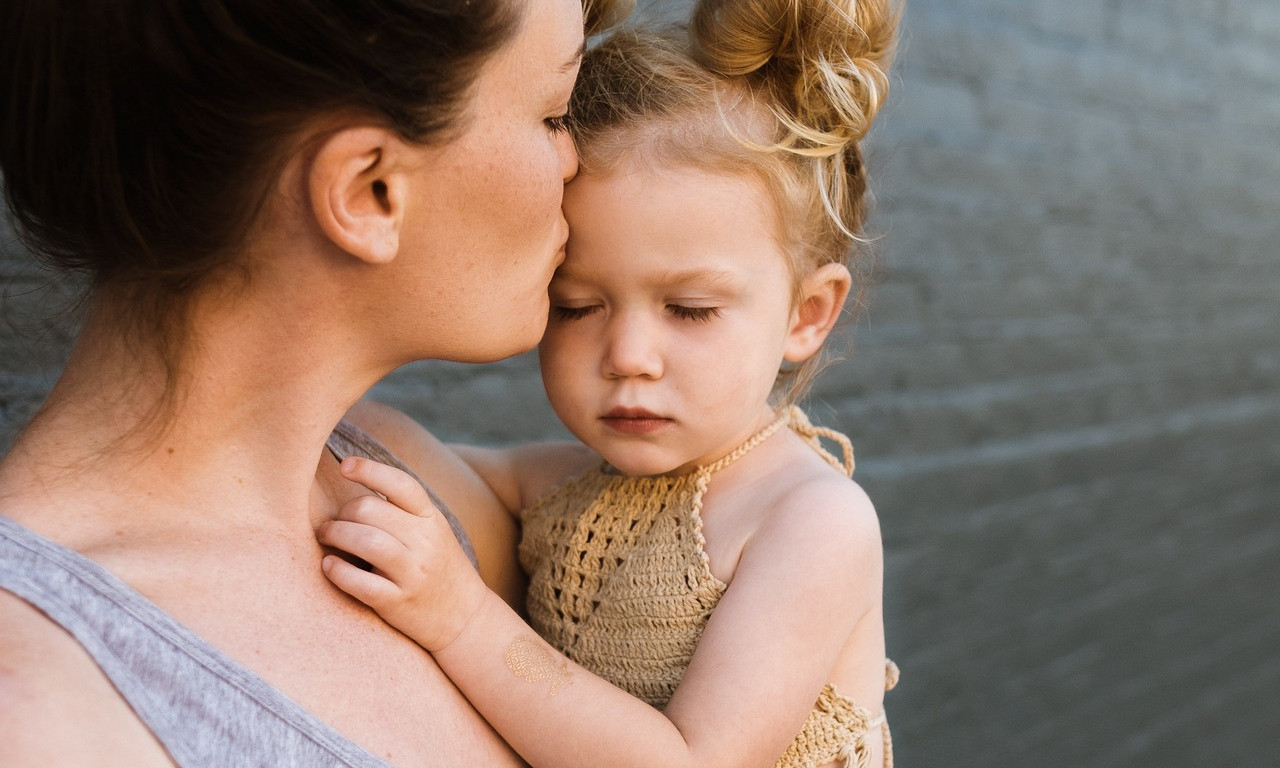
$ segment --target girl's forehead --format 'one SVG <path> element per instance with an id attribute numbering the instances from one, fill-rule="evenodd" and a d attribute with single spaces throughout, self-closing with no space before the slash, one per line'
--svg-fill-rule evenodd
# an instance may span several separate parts
<path id="1" fill-rule="evenodd" d="M 592 195 L 608 189 L 627 189 L 640 200 L 659 196 L 657 190 L 663 190 L 662 196 L 669 199 L 674 195 L 701 199 L 708 189 L 727 191 L 741 200 L 743 205 L 752 206 L 752 199 L 763 205 L 768 198 L 765 179 L 751 168 L 742 164 L 722 161 L 714 156 L 690 157 L 665 153 L 659 148 L 637 147 L 635 151 L 620 156 L 607 165 L 582 167 L 574 178 L 567 185 L 566 190 L 590 189 Z"/>
<path id="2" fill-rule="evenodd" d="M 589 174 L 575 181 L 566 192 L 565 207 L 570 231 L 566 257 L 557 274 L 562 286 L 581 284 L 624 286 L 659 291 L 678 286 L 695 286 L 704 291 L 736 291 L 753 282 L 786 282 L 790 264 L 779 244 L 769 207 L 769 199 L 760 186 L 738 176 L 693 169 L 647 165 L 643 168 L 619 168 L 607 174 Z"/>

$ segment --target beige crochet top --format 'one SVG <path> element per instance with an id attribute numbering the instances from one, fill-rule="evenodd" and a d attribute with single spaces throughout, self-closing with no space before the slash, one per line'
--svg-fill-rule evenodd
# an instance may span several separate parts
<path id="1" fill-rule="evenodd" d="M 530 579 L 527 604 L 531 626 L 574 661 L 657 708 L 663 708 L 679 685 L 707 621 L 727 587 L 711 573 L 701 528 L 702 499 L 711 476 L 786 425 L 802 436 L 831 464 L 851 476 L 854 457 L 848 439 L 835 431 L 813 427 L 797 407 L 781 412 L 779 419 L 718 462 L 682 476 L 627 477 L 603 465 L 558 487 L 524 511 L 520 560 Z M 827 685 L 822 690 L 801 731 L 774 768 L 804 768 L 837 760 L 862 768 L 868 765 L 867 737 L 874 728 L 882 726 L 886 767 L 892 765 L 891 742 L 883 714 L 876 716 Z M 843 462 L 821 448 L 818 436 L 826 436 L 841 445 Z M 896 684 L 897 668 L 886 659 L 886 691 Z"/>

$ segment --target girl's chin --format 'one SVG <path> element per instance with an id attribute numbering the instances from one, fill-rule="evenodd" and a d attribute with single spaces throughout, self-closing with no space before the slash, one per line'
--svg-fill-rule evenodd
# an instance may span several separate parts
<path id="1" fill-rule="evenodd" d="M 651 458 L 647 460 L 631 456 L 613 456 L 603 455 L 604 460 L 611 466 L 620 473 L 629 476 L 648 476 L 677 475 L 684 474 L 692 469 L 692 465 L 688 463 L 677 463 L 670 461 L 655 461 Z"/>

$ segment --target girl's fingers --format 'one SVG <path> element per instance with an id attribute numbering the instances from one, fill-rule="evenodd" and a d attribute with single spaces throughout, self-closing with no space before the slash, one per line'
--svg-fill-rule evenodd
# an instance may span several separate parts
<path id="1" fill-rule="evenodd" d="M 407 515 L 404 510 L 374 494 L 364 494 L 350 499 L 341 506 L 333 519 L 347 521 L 376 527 L 394 533 L 397 528 L 414 522 L 417 516 Z"/>
<path id="2" fill-rule="evenodd" d="M 408 548 L 423 547 L 424 538 L 429 539 L 439 534 L 438 529 L 447 529 L 448 525 L 442 516 L 427 517 L 409 512 L 378 495 L 365 494 L 351 499 L 344 503 L 333 519 L 373 527 L 385 532 Z"/>
<path id="3" fill-rule="evenodd" d="M 323 544 L 345 552 L 367 562 L 377 570 L 388 573 L 398 572 L 407 553 L 405 545 L 392 534 L 376 526 L 344 520 L 337 519 L 321 524 L 317 530 L 317 539 Z"/>
<path id="4" fill-rule="evenodd" d="M 387 604 L 396 597 L 397 590 L 395 585 L 378 575 L 364 570 L 334 555 L 326 555 L 322 562 L 322 570 L 335 586 L 358 600 L 376 609 L 380 606 Z"/>
<path id="5" fill-rule="evenodd" d="M 381 495 L 388 501 L 398 507 L 419 516 L 428 516 L 438 513 L 425 489 L 414 477 L 400 469 L 368 459 L 353 456 L 345 458 L 341 464 L 341 472 L 348 479 L 358 483 Z"/>

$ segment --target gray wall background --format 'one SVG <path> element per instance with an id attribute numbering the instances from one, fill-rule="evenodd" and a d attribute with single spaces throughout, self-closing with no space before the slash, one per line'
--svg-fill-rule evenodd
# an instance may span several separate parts
<path id="1" fill-rule="evenodd" d="M 871 142 L 879 202 L 874 227 L 883 235 L 871 308 L 844 335 L 852 353 L 820 381 L 810 404 L 815 419 L 850 433 L 859 449 L 858 477 L 878 504 L 886 542 L 888 641 L 904 677 L 888 701 L 901 766 L 1274 766 L 1280 764 L 1280 600 L 1280 525 L 1280 259 L 1280 6 L 1271 0 L 909 0 L 894 92 Z M 527 356 L 484 367 L 423 363 L 401 370 L 377 387 L 378 397 L 404 408 L 449 439 L 502 442 L 563 434 L 543 401 L 534 360 Z M 7 323 L 0 327 L 0 450 L 37 405 L 65 354 L 70 324 L 51 309 L 63 293 L 6 241 L 0 263 Z M 680 16 L 687 2 L 641 2 L 646 15 Z"/>

